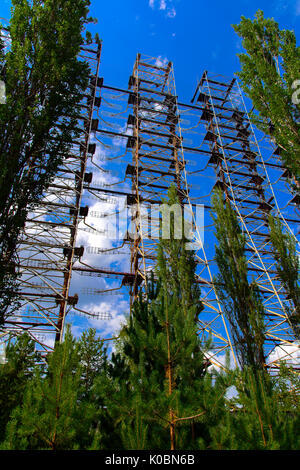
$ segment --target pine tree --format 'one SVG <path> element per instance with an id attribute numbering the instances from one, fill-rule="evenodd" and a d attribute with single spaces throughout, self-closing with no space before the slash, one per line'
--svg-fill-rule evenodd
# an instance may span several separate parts
<path id="1" fill-rule="evenodd" d="M 168 432 L 165 426 L 168 422 L 164 417 L 164 410 L 160 416 L 161 409 L 165 410 L 167 405 L 164 391 L 165 371 L 164 357 L 162 353 L 162 333 L 163 329 L 157 317 L 156 310 L 154 303 L 157 296 L 157 287 L 149 281 L 148 286 L 148 300 L 141 297 L 134 303 L 132 312 L 127 323 L 121 330 L 118 348 L 119 352 L 112 356 L 112 366 L 111 375 L 113 379 L 113 396 L 107 405 L 110 410 L 114 419 L 119 426 L 125 449 L 138 450 L 155 448 L 168 449 Z M 127 440 L 126 435 L 130 435 L 130 441 Z"/>
<path id="2" fill-rule="evenodd" d="M 22 405 L 16 408 L 7 427 L 6 439 L 2 445 L 3 449 L 36 450 L 40 449 L 57 450 L 67 450 L 80 448 L 82 435 L 86 437 L 91 431 L 94 410 L 93 403 L 86 406 L 84 402 L 79 401 L 81 371 L 80 364 L 80 357 L 78 351 L 78 345 L 68 330 L 64 342 L 56 345 L 54 352 L 48 356 L 48 365 L 46 375 L 37 370 L 34 378 L 26 388 Z M 91 441 L 95 438 L 93 434 Z"/>
<path id="3" fill-rule="evenodd" d="M 158 247 L 158 252 L 156 274 L 161 286 L 158 298 L 158 310 L 160 322 L 163 327 L 165 362 L 165 389 L 170 398 L 169 413 L 169 423 L 171 449 L 175 449 L 176 434 L 175 429 L 180 420 L 182 424 L 187 416 L 200 415 L 195 404 L 198 402 L 193 400 L 195 393 L 195 386 L 203 376 L 205 372 L 205 363 L 197 334 L 197 325 L 196 321 L 203 308 L 200 298 L 200 289 L 195 276 L 196 264 L 193 252 L 185 249 L 186 238 L 175 239 L 175 222 L 174 218 L 170 222 L 170 240 L 161 240 Z M 168 205 L 179 204 L 176 188 L 170 187 Z M 184 221 L 182 216 L 182 226 Z"/>
<path id="4" fill-rule="evenodd" d="M 286 291 L 291 304 L 291 306 L 288 310 L 288 314 L 291 325 L 295 335 L 296 339 L 300 340 L 300 290 L 299 281 L 300 265 L 299 256 L 296 250 L 297 242 L 293 236 L 287 232 L 284 232 L 282 224 L 279 219 L 276 219 L 271 216 L 269 217 L 270 237 L 272 244 L 276 261 L 276 266 L 279 277 Z"/>
<path id="5" fill-rule="evenodd" d="M 297 44 L 294 31 L 280 30 L 277 22 L 273 19 L 264 18 L 263 12 L 259 9 L 253 21 L 242 16 L 240 24 L 233 26 L 238 35 L 243 39 L 242 43 L 246 53 L 238 54 L 242 68 L 238 75 L 241 79 L 243 88 L 245 92 L 251 100 L 254 108 L 259 113 L 255 121 L 259 128 L 273 139 L 280 149 L 280 154 L 285 166 L 293 177 L 291 181 L 293 186 L 300 192 L 300 126 L 299 122 L 300 114 L 300 105 L 298 99 L 294 99 L 296 91 L 295 86 L 299 79 L 300 48 Z"/>
<path id="6" fill-rule="evenodd" d="M 198 448 L 199 432 L 206 429 L 202 422 L 209 411 L 206 407 L 207 394 L 201 396 L 201 390 L 209 389 L 208 383 L 212 386 L 211 380 L 204 381 L 207 365 L 204 355 L 206 345 L 201 344 L 197 332 L 197 319 L 203 308 L 200 298 L 200 291 L 195 274 L 196 263 L 192 252 L 186 250 L 184 238 L 178 240 L 174 236 L 174 219 L 170 219 L 170 239 L 159 241 L 157 264 L 154 275 L 147 282 L 147 297 L 140 296 L 135 302 L 127 323 L 122 329 L 120 334 L 119 353 L 112 358 L 112 363 L 120 364 L 120 360 L 124 361 L 123 378 L 117 382 L 112 400 L 107 405 L 110 410 L 114 409 L 114 418 L 122 422 L 122 436 L 130 435 L 130 442 L 124 440 L 124 446 L 141 446 L 138 448 L 159 449 Z M 171 206 L 179 202 L 175 188 L 171 186 L 167 203 Z M 219 394 L 214 395 L 216 407 L 222 396 L 219 388 Z"/>
<path id="7" fill-rule="evenodd" d="M 284 361 L 281 361 L 280 368 L 277 375 L 274 380 L 274 390 L 277 396 L 276 401 L 286 415 L 287 416 L 292 414 L 296 416 L 300 417 L 300 377 L 298 373 L 291 367 L 287 366 Z"/>
<path id="8" fill-rule="evenodd" d="M 84 42 L 83 33 L 85 26 L 89 21 L 88 14 L 89 0 L 12 0 L 12 14 L 10 24 L 8 28 L 11 42 L 9 48 L 5 48 L 2 40 L 0 44 L 0 77 L 6 84 L 6 104 L 0 106 L 0 290 L 1 299 L 0 310 L 0 322 L 3 322 L 5 313 L 16 296 L 15 282 L 17 275 L 15 268 L 17 239 L 24 225 L 27 213 L 39 199 L 55 174 L 63 156 L 68 153 L 75 138 L 78 134 L 77 126 L 80 100 L 88 82 L 89 65 L 77 57 L 81 46 Z"/>
<path id="9" fill-rule="evenodd" d="M 81 377 L 81 383 L 82 393 L 84 400 L 93 399 L 93 386 L 96 378 L 104 372 L 106 371 L 107 365 L 107 347 L 105 347 L 102 339 L 96 337 L 96 329 L 90 329 L 83 332 L 78 341 L 79 354 L 80 358 L 80 364 L 82 372 Z"/>
<path id="10" fill-rule="evenodd" d="M 105 405 L 101 394 L 96 393 L 96 382 L 101 383 L 100 388 L 105 387 L 107 382 L 107 373 L 108 365 L 107 348 L 100 337 L 96 338 L 96 329 L 89 329 L 88 331 L 84 331 L 81 336 L 77 341 L 78 352 L 79 356 L 80 380 L 78 394 L 78 406 L 76 410 L 77 423 L 76 427 L 79 446 L 84 449 L 92 449 L 97 450 L 108 446 L 114 442 L 113 433 L 107 414 Z M 89 429 L 87 429 L 86 420 L 82 420 L 82 415 L 88 417 Z"/>
<path id="11" fill-rule="evenodd" d="M 11 338 L 6 349 L 6 362 L 0 366 L 0 406 L 1 410 L 0 421 L 0 443 L 4 439 L 6 427 L 13 410 L 22 402 L 25 389 L 27 385 L 33 378 L 36 369 L 41 360 L 40 356 L 35 350 L 34 343 L 27 334 L 23 334 L 16 339 Z"/>
<path id="12" fill-rule="evenodd" d="M 122 450 L 129 447 L 126 437 L 126 428 L 128 423 L 128 431 L 131 431 L 131 422 L 133 414 L 130 405 L 132 397 L 130 382 L 130 369 L 125 359 L 125 355 L 120 352 L 113 352 L 110 360 L 107 365 L 106 375 L 102 375 L 96 379 L 95 384 L 96 405 L 98 410 L 106 410 L 102 414 L 102 427 L 105 431 L 102 441 L 103 448 L 110 450 Z M 116 349 L 119 349 L 119 345 L 116 343 Z M 136 449 L 139 449 L 138 444 Z"/>
<path id="13" fill-rule="evenodd" d="M 227 443 L 228 449 L 253 450 L 295 450 L 299 449 L 300 440 L 298 431 L 299 425 L 299 394 L 297 407 L 286 406 L 287 402 L 286 397 L 282 398 L 276 385 L 278 378 L 273 378 L 268 376 L 265 371 L 258 371 L 248 367 L 244 371 L 237 375 L 236 386 L 238 393 L 231 414 L 227 418 L 227 429 L 229 430 Z"/>
<path id="14" fill-rule="evenodd" d="M 256 284 L 249 281 L 247 261 L 245 254 L 246 239 L 240 228 L 236 214 L 229 202 L 225 202 L 221 191 L 216 191 L 212 198 L 213 216 L 218 244 L 215 256 L 219 271 L 218 275 L 215 280 L 218 293 L 224 308 L 225 314 L 230 324 L 234 343 L 240 364 L 243 368 L 249 366 L 260 369 L 264 367 L 264 309 L 262 300 Z"/>

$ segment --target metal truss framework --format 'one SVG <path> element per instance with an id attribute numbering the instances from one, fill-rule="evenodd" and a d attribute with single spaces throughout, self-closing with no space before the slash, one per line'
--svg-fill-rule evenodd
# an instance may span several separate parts
<path id="1" fill-rule="evenodd" d="M 70 153 L 64 156 L 55 178 L 50 185 L 40 202 L 28 216 L 23 233 L 18 246 L 18 263 L 17 267 L 20 275 L 19 288 L 20 309 L 8 317 L 2 329 L 2 337 L 11 334 L 19 334 L 26 331 L 34 339 L 41 350 L 46 352 L 52 349 L 55 341 L 60 341 L 62 336 L 66 314 L 72 308 L 76 308 L 78 297 L 70 295 L 70 284 L 75 261 L 81 257 L 84 251 L 83 247 L 76 247 L 76 238 L 80 221 L 88 215 L 88 207 L 82 207 L 81 204 L 84 185 L 90 181 L 91 174 L 86 172 L 87 162 L 90 152 L 94 152 L 94 147 L 90 143 L 90 137 L 93 113 L 99 102 L 96 95 L 96 88 L 93 76 L 87 93 L 82 99 L 80 119 L 82 123 L 79 141 L 74 142 Z M 89 45 L 81 48 L 81 58 L 89 64 L 92 73 L 98 75 L 101 52 L 101 45 Z"/>
<path id="2" fill-rule="evenodd" d="M 127 145 L 133 146 L 132 157 L 132 165 L 127 166 L 126 173 L 131 179 L 131 184 L 135 211 L 134 215 L 136 222 L 135 227 L 134 240 L 131 244 L 131 273 L 135 275 L 132 281 L 132 297 L 137 298 L 139 285 L 147 283 L 147 276 L 153 267 L 156 253 L 156 243 L 159 233 L 159 214 L 152 214 L 151 231 L 148 226 L 149 214 L 146 208 L 146 204 L 159 205 L 166 196 L 171 183 L 176 186 L 180 204 L 186 201 L 187 196 L 185 191 L 183 177 L 184 159 L 181 151 L 180 138 L 177 131 L 177 127 L 179 119 L 176 101 L 172 63 L 168 63 L 166 67 L 159 67 L 150 63 L 138 54 L 132 75 L 129 81 L 129 87 L 132 91 L 129 96 L 129 103 L 133 105 L 133 114 L 129 115 L 127 124 L 133 126 L 133 134 Z"/>
<path id="3" fill-rule="evenodd" d="M 269 158 L 265 161 L 244 103 L 243 96 L 236 79 L 226 81 L 204 72 L 193 98 L 205 108 L 201 112 L 200 119 L 205 122 L 206 132 L 204 139 L 211 152 L 209 163 L 214 167 L 216 175 L 215 187 L 221 188 L 226 198 L 230 202 L 238 217 L 247 241 L 246 247 L 249 273 L 258 286 L 263 299 L 265 312 L 266 346 L 267 357 L 271 358 L 275 346 L 282 349 L 282 357 L 289 362 L 288 346 L 292 346 L 297 335 L 292 326 L 289 315 L 296 307 L 288 296 L 278 276 L 274 254 L 270 238 L 268 219 L 270 214 L 279 217 L 285 227 L 299 243 L 296 236 L 298 224 L 296 198 L 285 201 L 285 207 L 289 207 L 287 213 L 290 218 L 285 218 L 280 206 L 284 199 L 280 194 L 286 181 L 287 173 L 278 158 L 279 148 L 269 148 Z M 282 183 L 275 193 L 275 185 L 271 181 L 270 173 L 275 173 L 274 183 Z M 274 359 L 269 361 L 269 368 L 278 368 L 278 361 Z"/>
<path id="4" fill-rule="evenodd" d="M 93 71 L 89 93 L 83 98 L 81 118 L 82 139 L 74 143 L 74 151 L 66 157 L 55 179 L 39 205 L 28 219 L 19 248 L 22 308 L 5 324 L 4 333 L 28 331 L 45 353 L 54 346 L 49 336 L 54 335 L 57 342 L 61 339 L 66 315 L 72 312 L 102 319 L 109 319 L 110 314 L 90 312 L 80 305 L 80 297 L 87 300 L 93 295 L 105 296 L 119 294 L 135 298 L 140 290 L 147 291 L 147 276 L 154 267 L 160 214 L 151 212 L 151 206 L 160 204 L 166 196 L 170 183 L 175 183 L 181 203 L 189 207 L 189 214 L 194 230 L 195 255 L 198 263 L 197 278 L 201 288 L 204 309 L 199 318 L 199 333 L 203 339 L 213 337 L 213 346 L 208 354 L 209 361 L 222 367 L 226 350 L 230 349 L 236 362 L 229 323 L 224 315 L 213 281 L 216 271 L 213 248 L 210 242 L 204 243 L 202 234 L 211 231 L 210 200 L 214 186 L 220 186 L 237 213 L 244 232 L 247 236 L 247 251 L 249 270 L 264 297 L 267 337 L 266 352 L 269 357 L 269 367 L 277 369 L 279 362 L 272 355 L 274 348 L 294 344 L 295 336 L 288 319 L 287 309 L 292 306 L 277 276 L 267 221 L 269 213 L 279 216 L 288 230 L 296 234 L 297 216 L 293 214 L 295 199 L 288 200 L 286 173 L 278 156 L 278 150 L 263 149 L 264 158 L 258 143 L 237 81 L 211 76 L 205 71 L 190 104 L 180 103 L 177 96 L 172 62 L 163 64 L 158 59 L 138 54 L 127 89 L 108 86 L 99 75 L 101 48 L 88 47 L 82 50 L 83 58 L 91 63 Z M 114 243 L 91 246 L 104 232 L 95 219 L 102 222 L 112 217 L 120 222 L 123 212 L 129 207 L 134 229 L 126 227 Z M 121 280 L 94 287 L 82 287 L 81 296 L 71 293 L 71 276 L 79 275 Z M 205 221 L 199 225 L 194 209 L 196 204 L 202 204 L 206 210 Z M 119 268 L 111 267 L 112 256 L 128 262 L 120 262 Z M 92 237 L 77 246 L 82 234 Z M 149 217 L 152 223 L 150 233 L 148 228 Z M 109 170 L 118 168 L 117 174 Z"/>

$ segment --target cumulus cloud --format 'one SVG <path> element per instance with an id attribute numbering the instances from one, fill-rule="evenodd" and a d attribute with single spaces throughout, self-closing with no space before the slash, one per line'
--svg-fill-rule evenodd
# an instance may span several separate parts
<path id="1" fill-rule="evenodd" d="M 156 5 L 158 9 L 165 12 L 166 13 L 166 17 L 171 18 L 175 18 L 176 14 L 176 12 L 175 8 L 173 4 L 173 0 L 160 0 L 156 2 L 156 0 L 149 0 L 149 7 L 153 9 L 154 11 Z"/>
<path id="2" fill-rule="evenodd" d="M 158 56 L 156 60 L 155 65 L 158 67 L 166 67 L 167 63 L 168 63 L 168 59 L 166 57 Z"/>
<path id="3" fill-rule="evenodd" d="M 89 311 L 97 313 L 98 312 L 109 313 L 111 316 L 111 318 L 107 320 L 96 319 L 91 318 L 89 321 L 89 326 L 98 330 L 96 331 L 101 331 L 101 336 L 104 338 L 109 338 L 118 335 L 121 328 L 125 323 L 127 315 L 129 308 L 128 302 L 124 300 L 117 300 L 114 302 L 110 301 L 101 301 L 100 303 L 93 306 L 89 306 Z"/>
<path id="4" fill-rule="evenodd" d="M 271 365 L 279 361 L 283 361 L 290 365 L 295 365 L 299 364 L 300 354 L 300 342 L 295 341 L 295 342 L 291 344 L 285 343 L 279 344 L 272 352 L 269 356 L 268 361 L 268 365 Z"/>
<path id="5" fill-rule="evenodd" d="M 174 7 L 173 7 L 167 12 L 167 16 L 170 18 L 175 18 L 175 17 L 177 13 Z"/>

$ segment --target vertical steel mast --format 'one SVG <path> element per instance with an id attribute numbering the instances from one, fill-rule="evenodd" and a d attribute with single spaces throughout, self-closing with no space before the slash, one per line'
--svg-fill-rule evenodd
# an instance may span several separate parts
<path id="1" fill-rule="evenodd" d="M 278 148 L 259 145 L 237 81 L 204 73 L 190 104 L 178 101 L 172 63 L 158 58 L 138 54 L 126 89 L 108 85 L 99 76 L 101 46 L 88 45 L 82 48 L 82 59 L 90 61 L 92 73 L 89 88 L 82 101 L 80 135 L 69 155 L 65 155 L 61 167 L 41 201 L 29 215 L 18 250 L 20 277 L 19 285 L 21 308 L 7 319 L 2 332 L 3 336 L 27 331 L 45 353 L 52 348 L 55 341 L 61 341 L 66 315 L 72 312 L 87 314 L 79 302 L 91 303 L 91 296 L 121 295 L 132 303 L 141 292 L 147 293 L 147 277 L 155 266 L 161 219 L 160 205 L 165 201 L 171 183 L 175 185 L 180 202 L 193 227 L 193 243 L 197 264 L 197 281 L 201 288 L 201 298 L 204 308 L 198 319 L 201 340 L 212 339 L 212 346 L 206 354 L 210 363 L 223 367 L 226 350 L 231 350 L 233 360 L 237 363 L 230 325 L 219 300 L 214 278 L 217 273 L 214 257 L 214 239 L 210 205 L 213 188 L 219 187 L 235 210 L 247 239 L 246 250 L 250 277 L 255 280 L 263 297 L 265 312 L 267 366 L 274 369 L 279 368 L 279 356 L 295 365 L 289 351 L 297 342 L 297 335 L 288 315 L 294 307 L 279 279 L 269 233 L 268 216 L 272 214 L 279 217 L 287 230 L 296 237 L 298 231 L 297 196 L 291 198 L 287 189 L 287 172 L 280 161 Z M 125 232 L 114 239 L 110 234 L 103 243 L 104 225 L 111 216 L 117 222 L 127 210 L 132 223 L 127 223 Z M 81 296 L 72 292 L 71 279 L 74 274 L 102 279 L 99 284 L 79 282 Z M 195 212 L 199 204 L 205 211 L 205 219 L 197 218 Z M 99 245 L 90 246 L 89 236 Z"/>
<path id="2" fill-rule="evenodd" d="M 131 201 L 135 222 L 135 231 L 131 247 L 132 299 L 136 298 L 141 284 L 145 285 L 155 257 L 155 247 L 158 236 L 159 222 L 159 214 L 152 222 L 152 231 L 157 232 L 151 234 L 148 225 L 150 218 L 146 205 L 159 205 L 166 196 L 170 184 L 175 184 L 179 200 L 182 204 L 186 198 L 186 194 L 182 177 L 182 171 L 184 163 L 180 150 L 180 138 L 177 128 L 179 118 L 175 90 L 172 63 L 161 64 L 157 59 L 138 54 L 129 83 L 130 93 L 128 103 L 133 106 L 133 114 L 129 115 L 127 125 L 132 127 L 132 137 L 128 139 L 127 147 L 132 147 L 132 164 L 127 166 L 126 174 L 131 176 L 132 190 L 132 197 Z"/>
<path id="3" fill-rule="evenodd" d="M 87 161 L 91 153 L 95 151 L 94 145 L 90 143 L 94 110 L 99 104 L 96 94 L 96 82 L 99 71 L 101 52 L 101 44 L 82 46 L 80 55 L 82 59 L 88 62 L 92 74 L 89 87 L 86 94 L 82 97 L 79 134 L 78 140 L 74 141 L 73 146 L 69 154 L 63 156 L 62 162 L 54 179 L 40 201 L 29 214 L 18 247 L 17 253 L 19 262 L 16 267 L 19 272 L 19 279 L 18 284 L 20 307 L 15 313 L 7 318 L 2 329 L 2 337 L 11 334 L 19 334 L 26 331 L 39 345 L 40 349 L 45 352 L 52 349 L 55 343 L 62 340 L 65 319 L 69 309 L 77 305 L 78 301 L 78 295 L 70 296 L 70 285 L 74 263 L 84 255 L 84 247 L 76 247 L 76 240 L 79 222 L 88 216 L 88 207 L 81 206 L 84 185 L 90 182 L 91 174 L 86 172 Z"/>
<path id="4" fill-rule="evenodd" d="M 265 311 L 266 345 L 267 357 L 271 358 L 276 346 L 282 349 L 282 357 L 288 361 L 289 357 L 287 346 L 292 346 L 299 337 L 290 319 L 290 312 L 295 308 L 279 278 L 273 249 L 270 239 L 270 232 L 268 220 L 270 213 L 280 218 L 284 226 L 295 238 L 299 244 L 296 235 L 297 219 L 291 218 L 291 210 L 286 217 L 280 208 L 283 204 L 282 197 L 276 196 L 270 174 L 278 183 L 278 175 L 274 177 L 274 172 L 279 171 L 279 181 L 284 177 L 285 170 L 276 158 L 277 151 L 267 151 L 267 159 L 259 145 L 237 81 L 235 79 L 225 80 L 220 77 L 216 77 L 204 72 L 193 99 L 202 108 L 200 118 L 205 124 L 206 132 L 202 143 L 210 148 L 211 154 L 210 163 L 215 168 L 216 176 L 215 186 L 221 188 L 226 198 L 230 202 L 238 217 L 243 231 L 247 238 L 246 249 L 250 276 L 257 284 L 263 297 Z M 279 367 L 275 359 L 269 363 L 269 367 Z M 285 204 L 285 208 L 291 203 L 294 199 Z"/>

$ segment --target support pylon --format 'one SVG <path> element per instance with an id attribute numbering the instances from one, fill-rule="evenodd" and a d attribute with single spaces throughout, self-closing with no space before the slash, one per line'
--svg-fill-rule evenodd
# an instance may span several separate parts
<path id="1" fill-rule="evenodd" d="M 2 337 L 11 334 L 17 335 L 26 331 L 36 342 L 43 352 L 53 349 L 54 343 L 62 340 L 65 318 L 69 309 L 76 306 L 78 302 L 78 295 L 70 295 L 70 284 L 74 265 L 83 255 L 85 247 L 76 247 L 76 241 L 79 222 L 88 215 L 88 207 L 81 206 L 84 186 L 91 176 L 85 171 L 89 155 L 94 146 L 90 143 L 92 120 L 97 102 L 95 79 L 98 75 L 101 55 L 101 44 L 82 46 L 81 51 L 81 57 L 89 64 L 92 76 L 87 93 L 82 99 L 80 117 L 82 125 L 79 131 L 78 140 L 74 141 L 70 154 L 62 156 L 62 162 L 54 179 L 37 205 L 29 214 L 18 246 L 18 262 L 15 267 L 19 273 L 18 287 L 20 307 L 13 315 L 9 315 L 2 328 Z"/>
<path id="2" fill-rule="evenodd" d="M 214 167 L 216 175 L 214 187 L 218 186 L 224 193 L 225 199 L 230 202 L 238 217 L 243 231 L 247 239 L 246 249 L 249 273 L 258 286 L 263 299 L 265 311 L 266 345 L 265 345 L 268 367 L 277 369 L 279 365 L 278 359 L 273 355 L 276 347 L 281 358 L 294 365 L 294 359 L 289 356 L 291 346 L 297 347 L 297 333 L 290 320 L 289 314 L 295 307 L 290 300 L 284 287 L 281 283 L 276 268 L 276 262 L 270 238 L 268 219 L 270 214 L 279 217 L 285 229 L 289 231 L 299 245 L 296 235 L 297 218 L 293 218 L 291 209 L 286 217 L 280 208 L 282 203 L 278 196 L 269 174 L 277 171 L 275 182 L 280 179 L 283 168 L 271 148 L 261 150 L 238 83 L 236 79 L 227 80 L 212 76 L 205 71 L 195 93 L 193 100 L 202 108 L 199 112 L 199 117 L 205 125 L 206 129 L 203 140 L 203 146 L 209 148 L 211 153 L 209 164 Z M 268 154 L 265 160 L 264 153 Z M 293 203 L 293 198 L 288 204 Z"/>
<path id="3" fill-rule="evenodd" d="M 275 350 L 296 368 L 294 358 L 290 356 L 290 347 L 296 346 L 296 337 L 288 316 L 289 300 L 277 274 L 269 234 L 268 219 L 269 213 L 280 217 L 286 229 L 297 237 L 297 199 L 286 192 L 286 172 L 279 158 L 277 149 L 266 149 L 259 145 L 237 81 L 204 73 L 190 104 L 182 103 L 177 96 L 173 65 L 158 58 L 138 54 L 127 88 L 108 85 L 98 76 L 101 50 L 88 46 L 83 52 L 94 64 L 93 74 L 80 116 L 82 136 L 73 146 L 78 150 L 65 157 L 62 167 L 41 202 L 28 219 L 19 249 L 20 267 L 22 273 L 20 295 L 22 309 L 7 320 L 3 333 L 27 331 L 45 351 L 49 350 L 48 335 L 53 333 L 57 342 L 61 340 L 66 315 L 72 312 L 89 315 L 81 306 L 81 298 L 88 300 L 96 294 L 102 298 L 116 294 L 133 301 L 140 292 L 147 294 L 147 278 L 155 264 L 160 221 L 159 206 L 167 196 L 169 185 L 175 184 L 181 204 L 186 207 L 193 229 L 193 243 L 197 264 L 197 280 L 201 288 L 201 298 L 204 308 L 198 319 L 200 336 L 203 341 L 212 337 L 212 347 L 206 356 L 211 363 L 223 368 L 225 353 L 229 350 L 236 365 L 237 361 L 232 335 L 215 287 L 214 276 L 217 272 L 214 260 L 214 241 L 210 201 L 214 186 L 221 187 L 228 201 L 233 205 L 247 239 L 247 253 L 249 269 L 263 297 L 266 314 L 266 352 L 270 369 L 277 369 L 280 363 Z M 103 222 L 112 217 L 118 225 L 125 213 L 132 221 L 116 235 L 106 230 L 108 245 L 103 246 Z M 80 296 L 71 292 L 71 277 L 75 275 L 105 278 L 92 286 L 82 286 Z M 98 246 L 91 246 L 88 239 L 78 244 L 82 232 L 100 241 Z M 195 217 L 195 210 L 200 204 L 205 210 L 205 220 Z M 39 334 L 47 335 L 47 340 L 40 340 Z M 107 311 L 103 318 L 110 319 Z M 111 267 L 111 255 L 115 263 Z M 95 174 L 102 178 L 95 180 Z"/>

